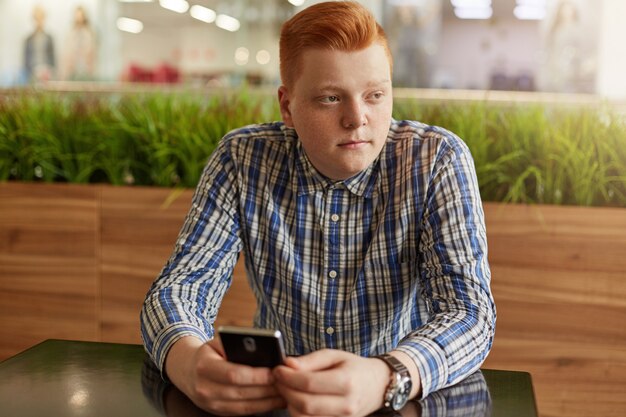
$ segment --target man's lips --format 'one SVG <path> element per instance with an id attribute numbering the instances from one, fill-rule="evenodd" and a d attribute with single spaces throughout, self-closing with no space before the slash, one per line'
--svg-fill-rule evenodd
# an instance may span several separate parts
<path id="1" fill-rule="evenodd" d="M 358 148 L 365 145 L 369 143 L 369 141 L 365 140 L 356 140 L 354 141 L 350 141 L 341 143 L 337 146 L 344 148 L 353 149 Z"/>

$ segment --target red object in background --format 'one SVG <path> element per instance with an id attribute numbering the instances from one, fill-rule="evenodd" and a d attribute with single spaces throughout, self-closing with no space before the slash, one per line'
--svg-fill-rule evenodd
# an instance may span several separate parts
<path id="1" fill-rule="evenodd" d="M 178 83 L 180 76 L 179 71 L 174 67 L 170 66 L 166 64 L 162 64 L 155 69 L 153 73 L 153 82 L 162 83 Z"/>
<path id="2" fill-rule="evenodd" d="M 180 79 L 180 74 L 177 68 L 174 67 L 167 64 L 162 64 L 153 69 L 145 68 L 135 64 L 130 64 L 128 68 L 126 80 L 130 82 L 155 83 L 177 83 Z"/>
<path id="3" fill-rule="evenodd" d="M 152 82 L 153 76 L 152 71 L 146 68 L 141 67 L 135 64 L 130 64 L 128 68 L 127 77 L 129 82 Z"/>

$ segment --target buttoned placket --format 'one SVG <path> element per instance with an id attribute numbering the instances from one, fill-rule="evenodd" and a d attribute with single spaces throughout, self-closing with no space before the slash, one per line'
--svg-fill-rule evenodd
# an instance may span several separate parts
<path id="1" fill-rule="evenodd" d="M 322 228 L 325 239 L 324 246 L 324 270 L 325 275 L 322 279 L 321 292 L 324 316 L 322 321 L 323 326 L 320 330 L 323 335 L 325 341 L 324 345 L 330 348 L 336 348 L 337 344 L 336 339 L 337 326 L 336 317 L 339 289 L 342 280 L 341 257 L 341 241 L 342 241 L 341 230 L 342 200 L 344 193 L 348 192 L 343 185 L 330 185 L 325 191 L 325 203 L 324 214 L 322 222 Z"/>

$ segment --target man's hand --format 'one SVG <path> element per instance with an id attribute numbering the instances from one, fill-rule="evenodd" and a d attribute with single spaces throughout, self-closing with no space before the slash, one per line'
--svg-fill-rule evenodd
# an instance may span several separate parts
<path id="1" fill-rule="evenodd" d="M 390 380 L 391 372 L 389 368 L 382 360 L 374 358 L 364 358 L 344 351 L 324 349 L 298 358 L 287 358 L 286 365 L 275 368 L 274 374 L 279 392 L 286 400 L 290 415 L 294 417 L 307 416 L 342 416 L 347 417 L 364 416 L 382 407 L 384 394 Z"/>
<path id="2" fill-rule="evenodd" d="M 212 413 L 220 415 L 241 415 L 266 412 L 278 408 L 284 408 L 286 404 L 279 394 L 274 384 L 275 380 L 270 368 L 256 368 L 230 363 L 225 359 L 221 345 L 215 340 L 205 344 L 193 337 L 185 337 L 174 343 L 167 356 L 165 366 L 167 374 L 173 383 L 199 407 Z"/>

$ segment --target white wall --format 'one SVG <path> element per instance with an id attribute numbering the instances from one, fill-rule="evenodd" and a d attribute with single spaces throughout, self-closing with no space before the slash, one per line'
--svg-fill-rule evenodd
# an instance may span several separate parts
<path id="1" fill-rule="evenodd" d="M 182 32 L 181 43 L 183 47 L 183 53 L 181 63 L 181 68 L 188 72 L 217 70 L 218 71 L 244 71 L 258 73 L 271 77 L 278 75 L 278 40 L 274 30 L 269 26 L 259 25 L 252 28 L 248 27 L 234 33 L 228 32 L 218 28 L 213 25 L 205 28 L 187 28 Z M 235 50 L 240 47 L 249 49 L 250 55 L 248 63 L 240 66 L 235 63 Z M 258 64 L 255 58 L 257 51 L 264 49 L 270 52 L 270 62 L 265 65 Z"/>
<path id="2" fill-rule="evenodd" d="M 466 21 L 445 19 L 444 21 L 434 77 L 436 85 L 463 89 L 467 88 L 488 89 L 490 81 L 490 74 L 493 69 L 498 69 L 511 76 L 529 72 L 536 75 L 539 69 L 539 52 L 541 40 L 537 22 L 523 21 L 512 19 L 493 22 L 489 21 Z"/>
<path id="3" fill-rule="evenodd" d="M 626 1 L 622 0 L 604 0 L 602 6 L 602 11 L 601 24 L 599 25 L 600 35 L 600 45 L 598 53 L 598 64 L 596 89 L 598 93 L 603 96 L 614 99 L 626 100 L 626 48 L 623 43 L 626 39 L 626 25 L 624 25 L 624 18 L 626 18 Z"/>
<path id="4" fill-rule="evenodd" d="M 118 80 L 122 68 L 121 55 L 122 40 L 121 37 L 122 32 L 117 29 L 116 22 L 119 15 L 119 4 L 117 0 L 94 0 L 99 5 L 96 12 L 97 22 L 92 18 L 92 24 L 96 29 L 98 36 L 98 50 L 97 73 L 99 79 L 110 81 Z"/>
<path id="5" fill-rule="evenodd" d="M 180 45 L 181 30 L 177 28 L 161 28 L 155 29 L 145 28 L 141 33 L 137 34 L 126 33 L 126 32 L 121 33 L 121 58 L 122 66 L 125 70 L 130 63 L 144 67 L 152 67 L 164 63 L 174 65 L 178 64 L 177 51 Z"/>

